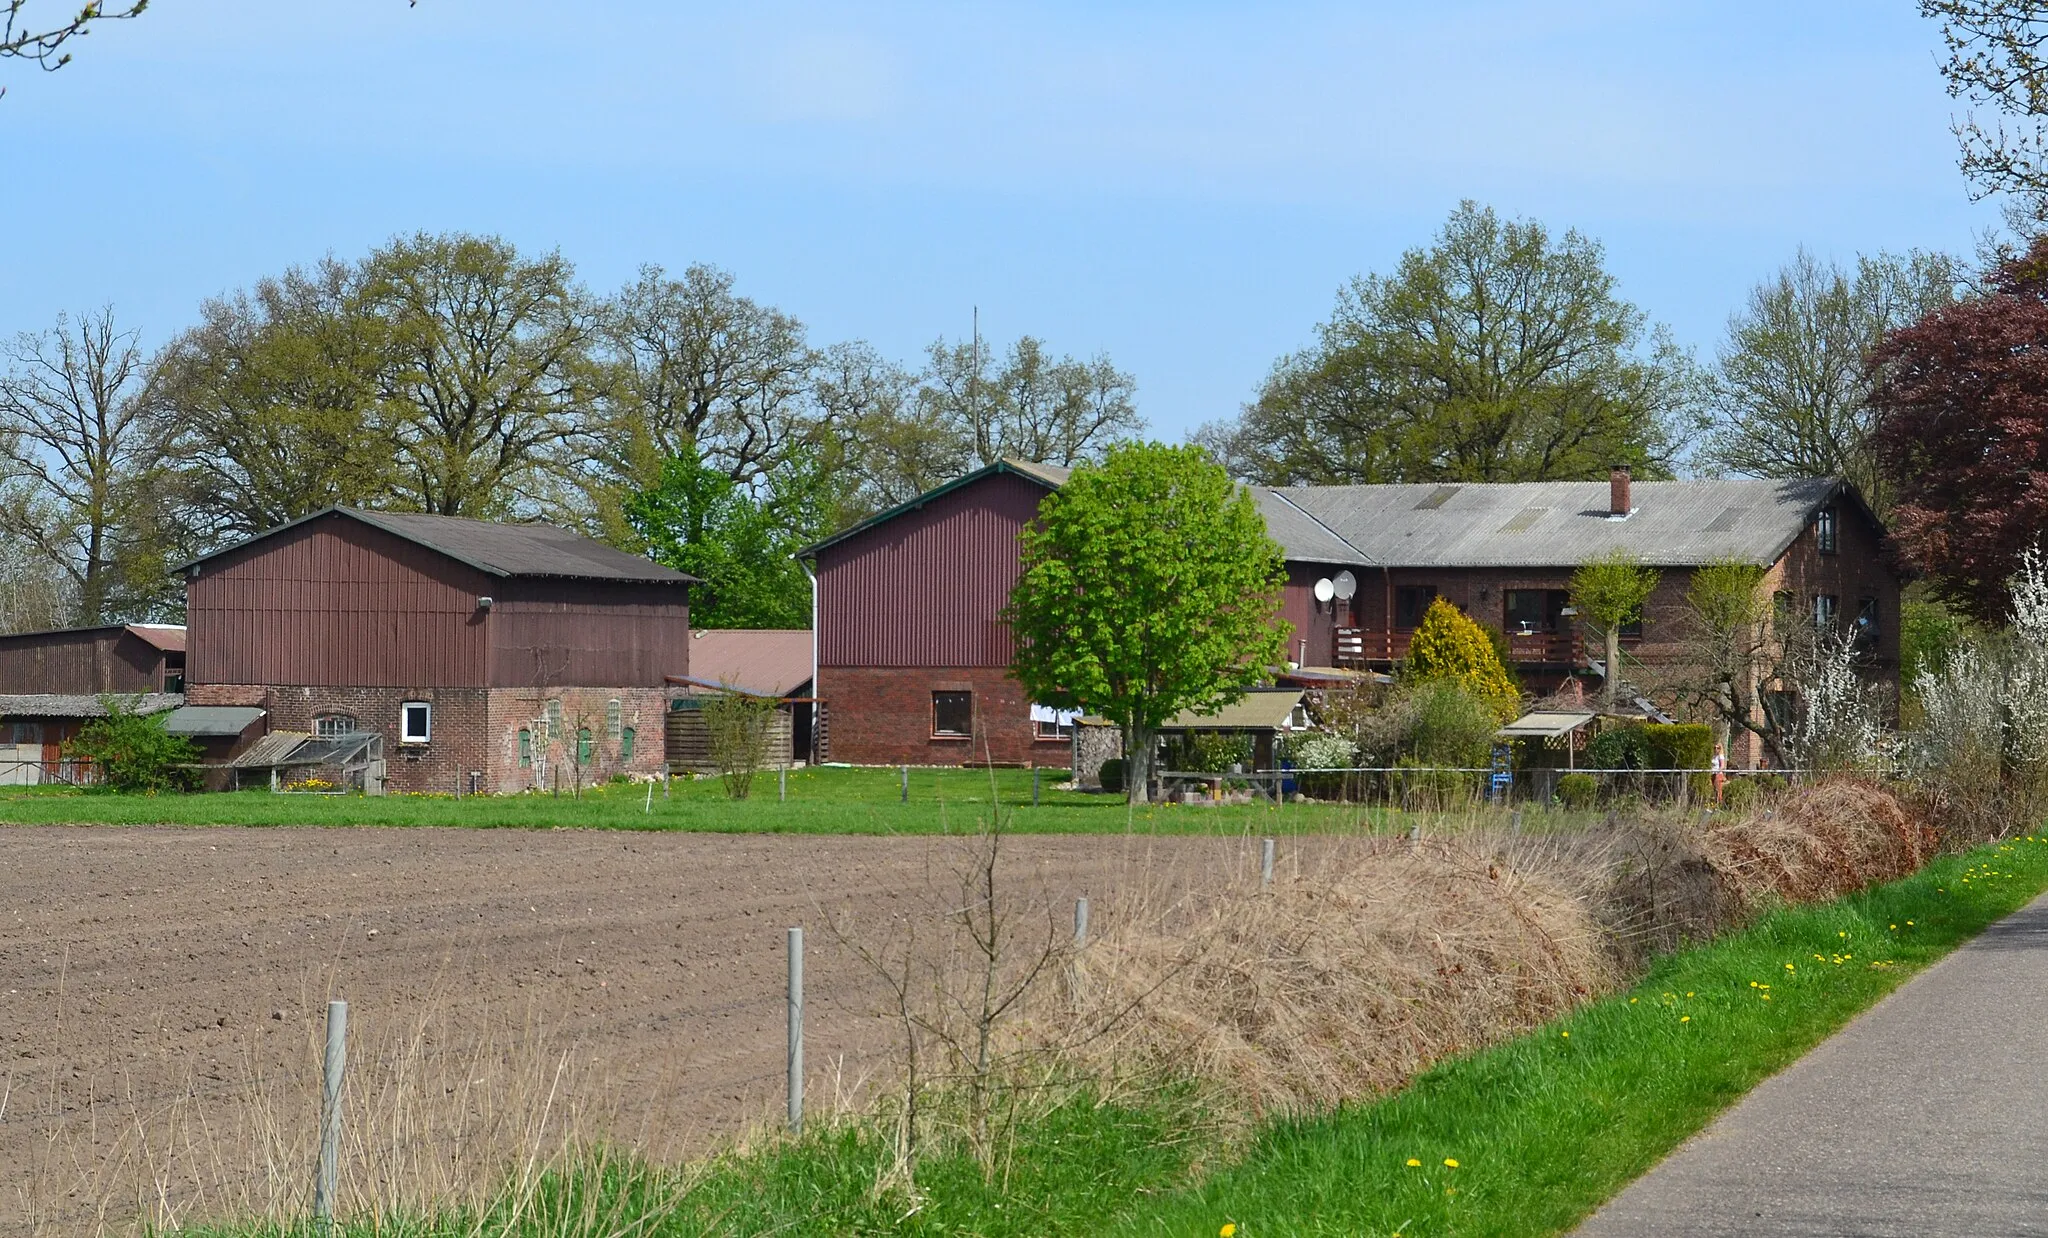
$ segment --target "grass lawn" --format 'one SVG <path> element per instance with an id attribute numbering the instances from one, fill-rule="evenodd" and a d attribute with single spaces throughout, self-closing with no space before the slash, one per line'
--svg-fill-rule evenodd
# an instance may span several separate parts
<path id="1" fill-rule="evenodd" d="M 1017 1145 L 1000 1188 L 991 1188 L 963 1156 L 938 1156 L 923 1163 L 921 1203 L 872 1189 L 887 1159 L 887 1140 L 858 1126 L 816 1131 L 687 1173 L 618 1165 L 553 1180 L 525 1215 L 443 1215 L 410 1227 L 385 1220 L 379 1234 L 865 1234 L 1021 1236 L 1059 1232 L 1135 1236 L 1270 1235 L 1548 1235 L 1565 1231 L 1732 1103 L 1923 967 L 2048 888 L 2048 838 L 2029 838 L 1942 860 L 1910 879 L 1828 905 L 1776 912 L 1741 934 L 1667 958 L 1640 984 L 1530 1036 L 1440 1066 L 1394 1097 L 1316 1117 L 1271 1123 L 1234 1151 L 1217 1144 L 1185 1095 L 1134 1107 L 1074 1102 L 1031 1126 Z M 200 1232 L 241 1237 L 299 1231 L 233 1227 Z M 567 1213 L 591 1218 L 596 1224 L 561 1224 Z"/>
<path id="2" fill-rule="evenodd" d="M 1009 828 L 1021 833 L 1050 833 L 1291 834 L 1358 830 L 1405 831 L 1419 818 L 1399 810 L 1338 804 L 1158 805 L 1130 809 L 1121 796 L 1056 790 L 1064 771 L 1041 772 L 1035 808 L 1030 769 L 911 768 L 908 800 L 904 800 L 898 769 L 826 767 L 790 771 L 787 800 L 782 802 L 774 770 L 757 776 L 748 800 L 733 801 L 717 778 L 675 780 L 666 796 L 660 786 L 619 784 L 585 788 L 580 796 L 523 794 L 499 796 L 393 795 L 374 797 L 257 791 L 159 796 L 107 794 L 62 787 L 0 788 L 0 824 L 137 824 L 287 826 L 454 826 L 488 828 L 599 828 L 743 833 L 932 834 L 973 829 L 994 802 L 1014 811 Z M 1505 810 L 1483 809 L 1421 818 L 1423 829 L 1434 833 L 1484 824 L 1507 828 Z M 1530 830 L 1564 828 L 1596 818 L 1596 814 L 1531 813 L 1525 822 Z"/>
<path id="3" fill-rule="evenodd" d="M 1351 828 L 1383 818 L 1346 805 L 1149 806 L 1130 811 L 1121 796 L 1055 790 L 1063 771 L 1041 773 L 1035 808 L 1031 770 L 911 768 L 907 803 L 897 769 L 825 767 L 790 771 L 787 801 L 779 801 L 776 772 L 757 775 L 748 800 L 732 801 L 717 778 L 674 781 L 666 797 L 660 785 L 605 785 L 571 795 L 442 796 L 400 795 L 373 797 L 256 791 L 160 796 L 106 794 L 54 787 L 0 789 L 0 824 L 80 823 L 287 826 L 370 826 L 569 827 L 759 833 L 926 834 L 972 829 L 994 802 L 1014 810 L 1010 828 L 1020 832 L 1063 833 L 1156 832 L 1240 834 L 1250 829 L 1289 832 Z"/>

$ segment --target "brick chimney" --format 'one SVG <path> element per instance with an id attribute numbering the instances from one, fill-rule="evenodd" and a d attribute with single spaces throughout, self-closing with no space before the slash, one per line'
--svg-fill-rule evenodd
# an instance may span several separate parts
<path id="1" fill-rule="evenodd" d="M 1629 468 L 1623 465 L 1616 465 L 1611 468 L 1610 481 L 1610 516 L 1614 518 L 1624 518 L 1632 512 L 1631 495 L 1631 474 Z"/>

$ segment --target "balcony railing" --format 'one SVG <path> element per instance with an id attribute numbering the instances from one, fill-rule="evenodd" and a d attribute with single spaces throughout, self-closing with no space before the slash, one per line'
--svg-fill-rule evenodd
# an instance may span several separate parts
<path id="1" fill-rule="evenodd" d="M 1412 632 L 1340 627 L 1335 631 L 1334 664 L 1340 667 L 1360 667 L 1399 661 L 1408 655 Z M 1551 633 L 1510 633 L 1508 638 L 1511 660 L 1520 664 L 1567 666 L 1579 665 L 1581 661 L 1577 634 L 1572 631 Z"/>

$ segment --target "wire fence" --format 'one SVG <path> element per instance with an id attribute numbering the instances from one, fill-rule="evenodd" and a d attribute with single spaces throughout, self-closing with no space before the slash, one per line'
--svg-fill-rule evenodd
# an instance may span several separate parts
<path id="1" fill-rule="evenodd" d="M 76 1067 L 49 1045 L 34 1065 L 0 1066 L 0 1236 L 158 1233 L 204 1219 L 238 1216 L 288 1222 L 314 1215 L 316 1193 L 340 1216 L 379 1215 L 494 1197 L 522 1166 L 545 1165 L 635 1131 L 668 1139 L 673 1153 L 703 1150 L 707 1131 L 734 1134 L 781 1111 L 792 1092 L 831 1112 L 892 1072 L 899 1052 L 863 1006 L 864 965 L 836 953 L 814 960 L 809 1018 L 784 1020 L 803 992 L 761 991 L 699 1006 L 550 1022 L 470 1019 L 456 1006 L 428 1012 L 358 1009 L 348 1021 L 339 1111 L 324 1104 L 325 1042 L 317 1015 L 292 1021 L 293 1046 L 280 1058 L 252 1053 L 223 1075 L 139 1088 L 133 1080 L 161 1062 L 147 1045 L 127 1059 Z M 706 1039 L 706 1028 L 758 1028 L 755 1033 Z M 331 1157 L 335 1172 L 323 1192 L 322 1164 Z M 793 1052 L 809 1036 L 808 1059 Z"/>
<path id="2" fill-rule="evenodd" d="M 1282 803 L 1301 798 L 1414 808 L 1460 807 L 1482 803 L 1584 806 L 1576 801 L 1648 800 L 1686 803 L 1719 801 L 1729 785 L 1746 782 L 1766 786 L 1803 781 L 1815 772 L 1802 769 L 1732 769 L 1708 767 L 1602 768 L 1408 765 L 1358 766 L 1306 769 L 1287 767 L 1217 771 L 1163 770 L 1156 773 L 1160 797 L 1182 803 L 1221 803 L 1250 798 Z M 1576 775 L 1592 783 L 1590 792 L 1564 781 Z"/>

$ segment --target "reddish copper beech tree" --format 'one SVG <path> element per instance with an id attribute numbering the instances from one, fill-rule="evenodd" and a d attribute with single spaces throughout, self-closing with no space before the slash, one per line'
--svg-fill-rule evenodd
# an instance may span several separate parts
<path id="1" fill-rule="evenodd" d="M 1877 416 L 1874 440 L 1877 462 L 1898 495 L 1892 530 L 1905 561 L 1928 574 L 1937 593 L 1988 623 L 2007 620 L 2007 581 L 2019 570 L 2022 554 L 2048 535 L 2048 237 L 2041 237 L 2024 255 L 1998 268 L 1986 293 L 1935 312 L 1886 338 L 1869 359 L 1878 379 L 1870 399 Z"/>

